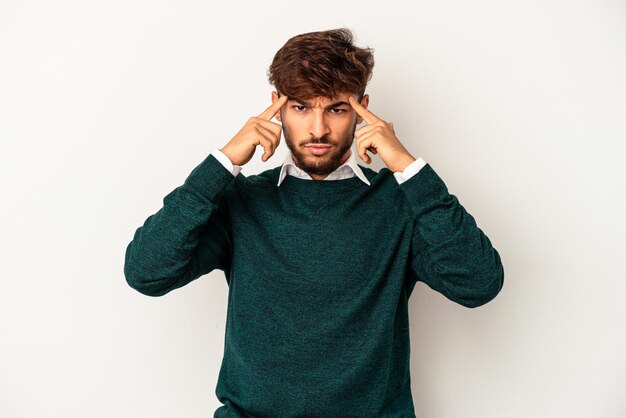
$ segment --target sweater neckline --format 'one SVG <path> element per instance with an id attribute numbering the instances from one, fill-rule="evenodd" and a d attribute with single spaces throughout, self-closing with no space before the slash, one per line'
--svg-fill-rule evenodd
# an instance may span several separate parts
<path id="1" fill-rule="evenodd" d="M 326 180 L 305 179 L 287 174 L 280 186 L 276 186 L 280 189 L 284 188 L 297 191 L 303 193 L 330 194 L 345 192 L 353 189 L 360 183 L 366 186 L 361 179 L 356 176 L 344 179 Z M 277 176 L 275 181 L 278 181 Z"/>

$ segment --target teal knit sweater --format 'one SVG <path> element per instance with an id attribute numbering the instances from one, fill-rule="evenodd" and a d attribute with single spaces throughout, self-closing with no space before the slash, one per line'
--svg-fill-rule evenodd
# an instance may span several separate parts
<path id="1" fill-rule="evenodd" d="M 477 307 L 493 299 L 501 290 L 504 274 L 500 256 L 486 236 L 429 164 L 400 186 L 389 169 L 374 170 L 360 166 L 370 182 L 369 186 L 356 177 L 331 181 L 302 179 L 290 175 L 277 187 L 280 166 L 252 176 L 233 175 L 211 154 L 190 173 L 186 181 L 163 198 L 163 208 L 146 219 L 126 248 L 124 273 L 129 286 L 144 294 L 154 296 L 166 294 L 215 269 L 223 270 L 229 288 L 224 353 L 216 389 L 217 398 L 223 403 L 214 417 L 414 417 L 409 371 L 410 346 L 408 300 L 418 279 L 453 301 L 468 307 Z"/>

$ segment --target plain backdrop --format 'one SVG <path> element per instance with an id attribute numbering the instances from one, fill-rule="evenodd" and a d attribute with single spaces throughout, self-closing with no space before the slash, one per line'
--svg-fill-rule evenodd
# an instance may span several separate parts
<path id="1" fill-rule="evenodd" d="M 220 2 L 198 1 L 0 1 L 0 416 L 9 418 L 42 417 L 209 417 L 220 404 L 214 394 L 222 355 L 228 286 L 219 269 L 165 296 L 153 299 L 129 288 L 123 274 L 125 248 L 146 218 L 161 208 L 163 197 L 179 185 L 213 148 L 225 145 L 250 117 L 269 107 L 271 90 L 265 73 L 276 51 L 295 34 L 341 27 L 353 29 L 358 45 L 374 48 L 376 63 L 369 89 L 371 111 L 394 124 L 398 137 L 412 153 L 430 163 L 500 252 L 505 270 L 505 286 L 497 298 L 485 306 L 468 310 L 419 283 L 410 299 L 412 389 L 418 418 L 626 417 L 626 256 L 624 143 L 626 139 L 626 4 L 622 1 L 414 1 Z M 275 156 L 263 164 L 261 147 L 242 171 L 247 176 L 280 165 L 287 149 L 283 141 Z M 385 164 L 375 155 L 371 166 L 378 171 Z"/>

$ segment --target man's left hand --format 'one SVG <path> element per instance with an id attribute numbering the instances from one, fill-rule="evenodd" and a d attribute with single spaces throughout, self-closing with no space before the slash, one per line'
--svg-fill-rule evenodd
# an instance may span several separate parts
<path id="1" fill-rule="evenodd" d="M 353 109 L 367 122 L 367 125 L 356 130 L 355 135 L 356 149 L 359 156 L 365 163 L 370 164 L 372 159 L 365 153 L 368 151 L 378 155 L 392 172 L 402 172 L 410 164 L 416 160 L 399 141 L 395 134 L 393 127 L 393 123 L 382 120 L 358 102 L 355 96 L 350 96 L 348 100 Z"/>

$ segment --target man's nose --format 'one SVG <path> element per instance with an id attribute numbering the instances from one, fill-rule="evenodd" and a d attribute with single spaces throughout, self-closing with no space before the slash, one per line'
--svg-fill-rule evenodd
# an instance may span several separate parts
<path id="1" fill-rule="evenodd" d="M 330 130 L 324 114 L 322 113 L 314 113 L 310 128 L 310 134 L 316 138 L 320 138 L 330 133 Z"/>

